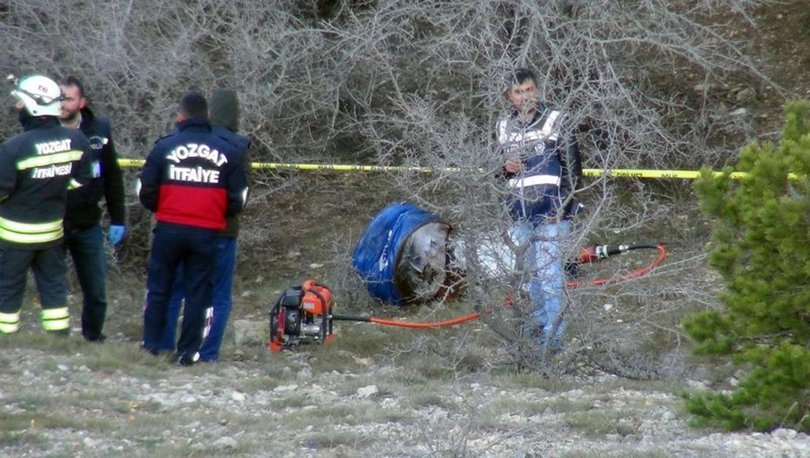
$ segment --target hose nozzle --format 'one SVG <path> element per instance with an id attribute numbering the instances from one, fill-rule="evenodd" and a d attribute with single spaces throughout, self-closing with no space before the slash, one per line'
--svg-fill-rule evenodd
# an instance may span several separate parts
<path id="1" fill-rule="evenodd" d="M 584 248 L 573 262 L 580 263 L 593 263 L 607 258 L 611 256 L 625 252 L 630 249 L 630 245 L 591 245 Z"/>

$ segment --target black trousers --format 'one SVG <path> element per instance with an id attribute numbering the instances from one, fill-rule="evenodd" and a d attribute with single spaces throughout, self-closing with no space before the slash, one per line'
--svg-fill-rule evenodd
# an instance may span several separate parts
<path id="1" fill-rule="evenodd" d="M 177 345 L 177 354 L 190 356 L 199 351 L 202 341 L 203 330 L 205 322 L 205 310 L 212 305 L 213 275 L 216 258 L 216 241 L 217 231 L 213 230 L 159 222 L 155 228 L 148 266 L 147 293 L 144 315 L 143 347 L 156 355 L 162 347 L 172 289 L 178 267 L 182 265 L 183 276 L 182 281 L 186 295 L 186 299 L 180 336 Z"/>
<path id="2" fill-rule="evenodd" d="M 66 230 L 64 240 L 64 246 L 70 253 L 83 296 L 81 320 L 82 328 L 82 334 L 86 340 L 95 341 L 101 338 L 108 305 L 106 297 L 106 256 L 104 243 L 104 235 L 100 224 L 96 224 L 87 228 Z"/>
<path id="3" fill-rule="evenodd" d="M 6 245 L 0 245 L 0 313 L 16 313 L 20 311 L 25 291 L 28 269 L 32 269 L 37 290 L 43 310 L 63 307 L 67 307 L 67 289 L 65 256 L 62 247 L 57 243 L 50 247 L 35 250 Z"/>

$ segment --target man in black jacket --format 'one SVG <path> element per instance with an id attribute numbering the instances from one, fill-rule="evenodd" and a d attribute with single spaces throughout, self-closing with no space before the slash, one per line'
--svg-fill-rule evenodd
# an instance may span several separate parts
<path id="1" fill-rule="evenodd" d="M 81 186 L 90 180 L 90 167 L 86 159 L 89 155 L 90 147 L 87 137 L 79 131 L 62 127 L 59 123 L 61 92 L 56 82 L 42 75 L 30 75 L 20 79 L 12 95 L 16 98 L 19 120 L 24 131 L 0 145 L 0 334 L 16 333 L 20 327 L 20 313 L 29 267 L 33 272 L 42 309 L 41 322 L 44 331 L 62 334 L 70 333 L 69 309 L 67 303 L 66 269 L 62 241 L 67 188 Z"/>
<path id="2" fill-rule="evenodd" d="M 85 186 L 69 192 L 64 222 L 65 228 L 64 246 L 71 254 L 83 295 L 83 303 L 81 320 L 83 337 L 88 341 L 101 342 L 105 339 L 103 328 L 107 310 L 106 287 L 106 257 L 101 220 L 102 213 L 99 204 L 102 196 L 105 200 L 110 222 L 107 239 L 112 246 L 122 243 L 125 235 L 125 212 L 123 179 L 112 137 L 108 119 L 96 117 L 91 110 L 81 80 L 69 75 L 59 83 L 64 96 L 62 103 L 61 122 L 66 127 L 81 129 L 91 142 L 91 154 L 89 158 L 92 168 L 92 181 Z"/>

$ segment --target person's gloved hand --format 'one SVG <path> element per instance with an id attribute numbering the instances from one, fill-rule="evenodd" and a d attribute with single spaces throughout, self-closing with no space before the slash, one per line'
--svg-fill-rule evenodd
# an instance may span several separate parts
<path id="1" fill-rule="evenodd" d="M 118 245 L 123 242 L 126 232 L 125 226 L 121 225 L 110 225 L 107 237 L 109 243 L 113 246 Z"/>

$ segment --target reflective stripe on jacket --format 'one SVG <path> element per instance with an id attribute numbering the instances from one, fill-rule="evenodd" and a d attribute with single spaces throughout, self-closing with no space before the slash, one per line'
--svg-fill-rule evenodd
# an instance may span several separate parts
<path id="1" fill-rule="evenodd" d="M 31 223 L 17 222 L 0 216 L 0 239 L 15 243 L 24 244 L 38 244 L 56 241 L 62 238 L 63 234 L 63 226 L 61 218 L 53 221 L 42 223 Z"/>
<path id="2" fill-rule="evenodd" d="M 497 140 L 504 158 L 515 157 L 519 158 L 522 164 L 522 171 L 510 176 L 507 184 L 509 191 L 507 198 L 510 213 L 515 220 L 532 220 L 538 222 L 557 215 L 560 211 L 566 198 L 561 191 L 561 184 L 563 173 L 563 166 L 560 150 L 563 146 L 562 117 L 561 112 L 540 107 L 533 121 L 526 125 L 521 125 L 514 115 L 500 120 L 497 125 Z"/>
<path id="3" fill-rule="evenodd" d="M 90 168 L 88 160 L 90 145 L 86 136 L 80 131 L 62 127 L 56 117 L 42 117 L 20 116 L 24 131 L 0 145 L 0 242 L 30 249 L 39 249 L 58 242 L 63 236 L 62 224 L 68 189 L 85 184 L 90 180 Z"/>

